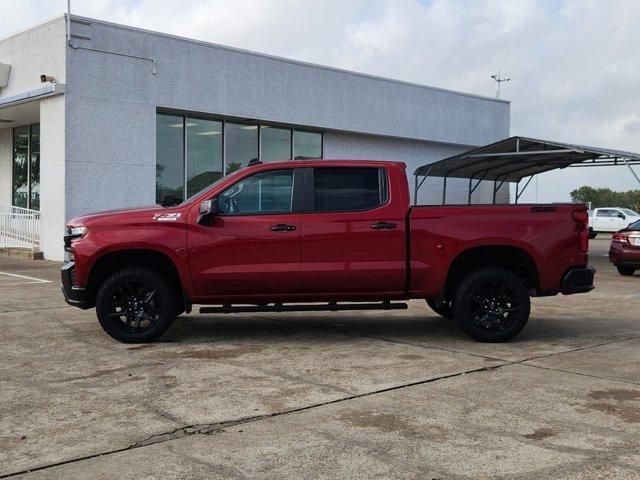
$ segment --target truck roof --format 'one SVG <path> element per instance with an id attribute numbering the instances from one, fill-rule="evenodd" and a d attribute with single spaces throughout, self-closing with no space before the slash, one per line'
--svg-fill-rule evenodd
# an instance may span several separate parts
<path id="1" fill-rule="evenodd" d="M 254 167 L 267 165 L 272 166 L 285 166 L 291 168 L 309 166 L 320 166 L 324 167 L 337 166 L 345 167 L 346 166 L 358 167 L 365 166 L 371 166 L 375 167 L 388 166 L 396 168 L 401 167 L 402 169 L 406 169 L 406 164 L 398 161 L 382 160 L 354 159 L 306 159 L 304 160 L 288 160 L 264 163 L 263 162 L 250 164 L 247 168 L 254 168 Z"/>

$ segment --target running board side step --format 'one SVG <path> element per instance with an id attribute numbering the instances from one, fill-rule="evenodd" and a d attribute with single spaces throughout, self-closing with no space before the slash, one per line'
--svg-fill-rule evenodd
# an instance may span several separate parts
<path id="1" fill-rule="evenodd" d="M 336 303 L 320 304 L 292 304 L 288 305 L 278 304 L 260 306 L 258 305 L 252 305 L 238 306 L 226 305 L 219 307 L 202 307 L 198 310 L 201 314 L 210 313 L 245 313 L 268 312 L 302 312 L 325 311 L 387 310 L 403 310 L 408 308 L 407 303 L 392 303 L 387 301 L 380 303 L 344 303 L 340 304 Z"/>

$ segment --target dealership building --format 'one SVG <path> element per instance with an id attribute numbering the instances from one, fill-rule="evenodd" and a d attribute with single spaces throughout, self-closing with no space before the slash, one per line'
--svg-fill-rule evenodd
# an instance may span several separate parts
<path id="1" fill-rule="evenodd" d="M 66 220 L 93 211 L 158 203 L 168 198 L 180 201 L 255 158 L 265 162 L 298 158 L 377 159 L 405 161 L 409 180 L 417 167 L 509 136 L 510 105 L 506 101 L 351 72 L 76 16 L 63 16 L 0 40 L 0 246 L 20 246 L 40 249 L 49 260 L 63 259 L 62 237 Z M 420 190 L 419 203 L 441 203 L 441 179 L 430 179 Z M 467 202 L 467 181 L 451 179 L 447 187 L 447 203 Z M 476 189 L 472 202 L 491 201 L 492 183 Z M 503 199 L 508 198 L 508 183 L 498 194 Z"/>

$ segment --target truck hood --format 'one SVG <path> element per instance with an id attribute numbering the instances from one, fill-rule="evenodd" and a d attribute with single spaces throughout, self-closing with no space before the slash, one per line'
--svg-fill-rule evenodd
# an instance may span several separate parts
<path id="1" fill-rule="evenodd" d="M 175 214 L 179 214 L 183 210 L 175 207 L 164 207 L 157 205 L 131 208 L 107 210 L 88 214 L 76 217 L 70 220 L 67 224 L 73 226 L 90 226 L 91 223 L 101 220 L 118 220 L 118 218 L 129 220 L 135 218 L 145 217 L 150 220 L 155 218 L 162 217 L 171 218 L 171 213 L 176 220 L 181 215 L 175 216 Z"/>

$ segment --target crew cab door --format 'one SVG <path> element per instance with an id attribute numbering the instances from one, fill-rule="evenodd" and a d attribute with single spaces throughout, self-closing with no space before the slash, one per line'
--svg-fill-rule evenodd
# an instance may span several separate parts
<path id="1" fill-rule="evenodd" d="M 614 232 L 627 227 L 631 223 L 627 220 L 627 216 L 623 211 L 616 209 L 611 210 L 612 214 L 611 219 L 612 217 L 612 227 Z"/>
<path id="2" fill-rule="evenodd" d="M 301 292 L 301 181 L 302 169 L 290 169 L 267 170 L 242 178 L 217 196 L 219 212 L 203 224 L 190 225 L 188 234 L 189 260 L 194 287 L 198 296 L 241 296 L 245 298 Z"/>
<path id="3" fill-rule="evenodd" d="M 625 225 L 620 225 L 625 222 L 620 218 L 618 216 L 620 212 L 616 209 L 607 209 L 601 208 L 596 210 L 593 219 L 593 230 L 603 232 L 615 232 L 627 226 Z"/>
<path id="4" fill-rule="evenodd" d="M 403 206 L 393 195 L 394 189 L 389 188 L 389 178 L 385 168 L 336 166 L 305 168 L 304 187 L 304 211 L 302 223 L 302 288 L 305 293 L 368 294 L 404 291 L 405 273 L 404 255 L 405 225 Z"/>

